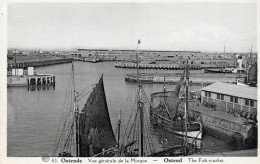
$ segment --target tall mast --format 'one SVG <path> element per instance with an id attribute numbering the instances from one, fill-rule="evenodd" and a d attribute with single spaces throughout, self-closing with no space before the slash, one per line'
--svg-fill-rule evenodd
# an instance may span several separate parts
<path id="1" fill-rule="evenodd" d="M 188 73 L 189 75 L 188 68 L 188 60 L 185 68 L 185 77 L 186 75 L 185 84 L 185 93 L 186 91 L 185 96 L 185 142 L 184 140 L 185 146 L 185 155 L 187 152 L 187 131 L 188 115 L 188 97 L 189 99 L 188 90 L 189 88 L 188 87 L 189 83 L 188 85 L 189 81 L 189 77 Z"/>
<path id="2" fill-rule="evenodd" d="M 79 113 L 77 105 L 76 94 L 75 80 L 74 73 L 74 62 L 72 59 L 72 74 L 73 90 L 74 96 L 73 94 L 74 100 L 74 107 L 75 117 L 76 133 L 76 156 L 78 157 L 80 153 L 79 150 L 79 123 L 78 119 Z"/>
<path id="3" fill-rule="evenodd" d="M 250 54 L 250 58 L 248 61 L 248 57 L 247 60 L 247 66 L 246 70 L 247 78 L 247 83 L 249 83 L 249 68 L 250 68 L 249 64 L 250 66 L 249 61 L 250 60 L 251 63 L 252 52 L 253 44 L 251 46 Z"/>
<path id="4" fill-rule="evenodd" d="M 16 59 L 17 55 L 17 50 L 15 48 L 14 52 L 15 56 L 15 77 L 17 74 L 17 63 Z"/>
<path id="5" fill-rule="evenodd" d="M 166 98 L 166 93 L 165 80 L 165 75 L 164 77 L 164 84 L 163 88 L 164 94 L 164 102 Z"/>
<path id="6" fill-rule="evenodd" d="M 120 149 L 120 136 L 121 122 L 121 108 L 120 110 L 118 124 L 118 149 Z"/>
<path id="7" fill-rule="evenodd" d="M 143 137 L 144 139 L 143 131 L 144 127 L 143 120 L 143 102 L 141 102 L 141 84 L 139 80 L 139 57 L 138 46 L 141 42 L 142 41 L 138 40 L 137 47 L 137 78 L 138 92 L 137 109 L 139 110 L 140 114 L 140 135 L 141 149 L 140 156 L 143 157 L 144 155 L 144 142 Z"/>

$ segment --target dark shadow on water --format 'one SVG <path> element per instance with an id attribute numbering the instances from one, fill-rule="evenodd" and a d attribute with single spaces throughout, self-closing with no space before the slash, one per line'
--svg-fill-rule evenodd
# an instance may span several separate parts
<path id="1" fill-rule="evenodd" d="M 51 85 L 42 85 L 40 86 L 32 85 L 27 87 L 28 91 L 42 91 L 55 90 L 55 86 Z"/>

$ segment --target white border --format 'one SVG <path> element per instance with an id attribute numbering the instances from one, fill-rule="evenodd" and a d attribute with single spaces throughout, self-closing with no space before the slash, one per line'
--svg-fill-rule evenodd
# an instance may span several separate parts
<path id="1" fill-rule="evenodd" d="M 7 89 L 6 84 L 7 52 L 7 4 L 14 2 L 24 2 L 22 3 L 31 2 L 35 3 L 42 2 L 61 2 L 59 3 L 67 2 L 71 2 L 75 3 L 80 2 L 124 2 L 143 2 L 147 3 L 152 2 L 158 2 L 163 3 L 168 2 L 181 3 L 179 2 L 196 3 L 206 2 L 209 3 L 218 3 L 216 2 L 225 3 L 246 3 L 251 2 L 257 4 L 257 33 L 259 30 L 259 25 L 260 21 L 259 17 L 260 13 L 259 8 L 260 10 L 260 0 L 196 0 L 198 1 L 192 0 L 143 0 L 139 1 L 129 0 L 107 0 L 109 1 L 103 0 L 1 0 L 0 3 L 0 117 L 1 115 L 0 122 L 0 164 L 13 163 L 18 163 L 16 164 L 24 163 L 28 164 L 41 163 L 52 163 L 51 161 L 47 162 L 42 161 L 41 157 L 7 157 Z M 258 157 L 201 157 L 202 158 L 211 159 L 215 159 L 219 158 L 224 160 L 224 162 L 217 162 L 220 163 L 241 163 L 245 164 L 246 163 L 254 164 L 260 162 L 259 155 L 259 149 L 258 152 Z M 149 160 L 148 164 L 151 163 L 171 163 L 169 162 L 163 162 L 166 157 L 157 158 L 142 158 Z M 168 159 L 178 159 L 182 158 L 182 163 L 190 163 L 188 159 L 189 157 L 171 157 Z M 257 40 L 257 52 L 260 53 L 259 42 L 260 35 L 258 33 Z M 88 163 L 87 158 L 80 158 L 83 159 L 83 163 Z M 115 160 L 123 159 L 125 158 L 116 157 Z M 199 159 L 200 157 L 194 157 L 194 159 Z M 259 113 L 258 115 L 258 121 L 259 119 Z M 157 162 L 152 160 L 158 160 Z M 259 143 L 257 147 L 259 148 Z M 56 159 L 60 160 L 59 158 Z M 103 158 L 101 159 L 107 159 Z M 112 158 L 107 158 L 108 159 Z"/>

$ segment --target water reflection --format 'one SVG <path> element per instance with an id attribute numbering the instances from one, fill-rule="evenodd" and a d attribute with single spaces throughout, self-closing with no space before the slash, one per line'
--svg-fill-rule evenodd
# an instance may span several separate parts
<path id="1" fill-rule="evenodd" d="M 35 86 L 37 85 L 32 85 L 27 87 L 28 91 L 43 91 L 48 90 L 46 91 L 51 90 L 55 90 L 55 86 L 51 85 L 41 85 Z"/>

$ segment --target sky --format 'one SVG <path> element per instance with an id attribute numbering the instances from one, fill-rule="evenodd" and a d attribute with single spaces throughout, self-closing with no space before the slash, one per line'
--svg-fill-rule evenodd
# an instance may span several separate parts
<path id="1" fill-rule="evenodd" d="M 225 46 L 226 52 L 249 52 L 252 44 L 253 46 L 253 51 L 256 52 L 257 38 L 257 6 L 253 3 L 8 3 L 7 27 L 8 31 L 8 48 L 26 49 L 59 50 L 71 50 L 76 48 L 119 49 L 136 49 L 138 39 L 142 40 L 139 49 L 150 50 L 163 50 L 217 52 L 223 52 Z"/>

